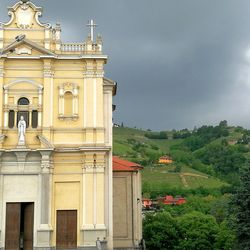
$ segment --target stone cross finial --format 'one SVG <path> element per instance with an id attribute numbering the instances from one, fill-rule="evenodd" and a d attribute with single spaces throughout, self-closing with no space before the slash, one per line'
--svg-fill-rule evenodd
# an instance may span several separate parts
<path id="1" fill-rule="evenodd" d="M 91 40 L 93 43 L 94 39 L 94 28 L 98 26 L 98 25 L 93 22 L 95 21 L 91 19 L 87 25 L 87 27 L 90 27 L 91 36 Z"/>

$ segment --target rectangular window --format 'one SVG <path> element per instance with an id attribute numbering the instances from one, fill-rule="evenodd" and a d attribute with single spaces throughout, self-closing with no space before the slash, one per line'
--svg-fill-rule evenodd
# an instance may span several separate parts
<path id="1" fill-rule="evenodd" d="M 9 128 L 13 128 L 14 126 L 15 113 L 14 110 L 10 110 L 9 113 L 9 121 L 8 119 Z"/>
<path id="2" fill-rule="evenodd" d="M 38 111 L 34 110 L 32 112 L 32 128 L 37 128 L 38 126 Z"/>

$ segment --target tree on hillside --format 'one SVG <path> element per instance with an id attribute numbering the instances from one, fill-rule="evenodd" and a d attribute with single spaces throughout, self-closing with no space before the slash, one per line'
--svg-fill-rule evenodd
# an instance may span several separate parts
<path id="1" fill-rule="evenodd" d="M 226 120 L 224 120 L 219 123 L 219 127 L 224 127 L 225 129 L 228 125 L 228 124 Z"/>
<path id="2" fill-rule="evenodd" d="M 220 230 L 216 238 L 215 249 L 218 250 L 231 250 L 236 249 L 235 246 L 235 237 L 236 239 L 235 233 L 230 227 L 228 224 L 228 223 L 225 219 L 220 225 Z"/>
<path id="3" fill-rule="evenodd" d="M 216 238 L 219 232 L 219 227 L 216 222 L 214 217 L 198 212 L 191 212 L 179 218 L 178 222 L 181 233 L 181 240 L 179 244 L 179 248 L 177 249 L 184 250 L 202 250 L 204 249 L 211 250 L 215 249 Z"/>
<path id="4" fill-rule="evenodd" d="M 175 249 L 175 247 L 178 243 L 178 238 L 179 238 L 176 220 L 168 213 L 166 212 L 161 212 L 163 213 L 151 214 L 147 214 L 145 220 L 144 218 L 143 227 L 143 238 L 145 239 L 146 243 L 147 249 L 152 250 L 160 249 L 165 250 L 169 249 L 170 250 Z"/>
<path id="5" fill-rule="evenodd" d="M 195 156 L 199 159 L 205 164 L 213 166 L 215 171 L 220 175 L 226 175 L 229 173 L 235 172 L 238 173 L 239 169 L 242 167 L 246 160 L 243 154 L 239 149 L 238 147 L 234 146 L 229 146 L 231 145 L 226 146 L 221 143 L 212 143 L 195 152 Z"/>
<path id="6" fill-rule="evenodd" d="M 235 207 L 236 223 L 236 228 L 237 236 L 239 247 L 238 249 L 245 250 L 249 250 L 250 248 L 250 167 L 248 167 L 244 172 L 242 176 L 241 177 L 241 184 L 239 188 L 237 193 L 234 196 L 232 202 Z"/>

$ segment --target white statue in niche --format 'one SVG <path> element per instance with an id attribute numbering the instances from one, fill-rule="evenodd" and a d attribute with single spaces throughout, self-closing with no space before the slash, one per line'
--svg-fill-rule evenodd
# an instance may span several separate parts
<path id="1" fill-rule="evenodd" d="M 21 116 L 19 121 L 18 124 L 18 137 L 19 135 L 18 141 L 18 145 L 20 146 L 24 146 L 25 144 L 25 137 L 26 127 L 26 123 L 23 116 Z"/>

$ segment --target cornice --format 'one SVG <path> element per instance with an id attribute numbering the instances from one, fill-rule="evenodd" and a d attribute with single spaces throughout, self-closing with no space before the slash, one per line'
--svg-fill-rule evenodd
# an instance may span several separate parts
<path id="1" fill-rule="evenodd" d="M 107 60 L 108 58 L 108 56 L 104 55 L 92 55 L 94 56 L 86 55 L 80 55 L 82 56 L 74 55 L 70 56 L 58 55 L 48 55 L 30 56 L 15 56 L 3 54 L 0 53 L 0 58 L 13 59 L 43 59 L 48 58 L 62 60 L 73 60 L 90 59 L 97 59 Z"/>
<path id="2" fill-rule="evenodd" d="M 61 148 L 57 148 L 55 145 L 55 152 L 107 152 L 111 151 L 111 147 L 109 146 L 86 146 L 85 148 L 85 146 L 74 148 L 65 148 L 67 147 Z"/>

